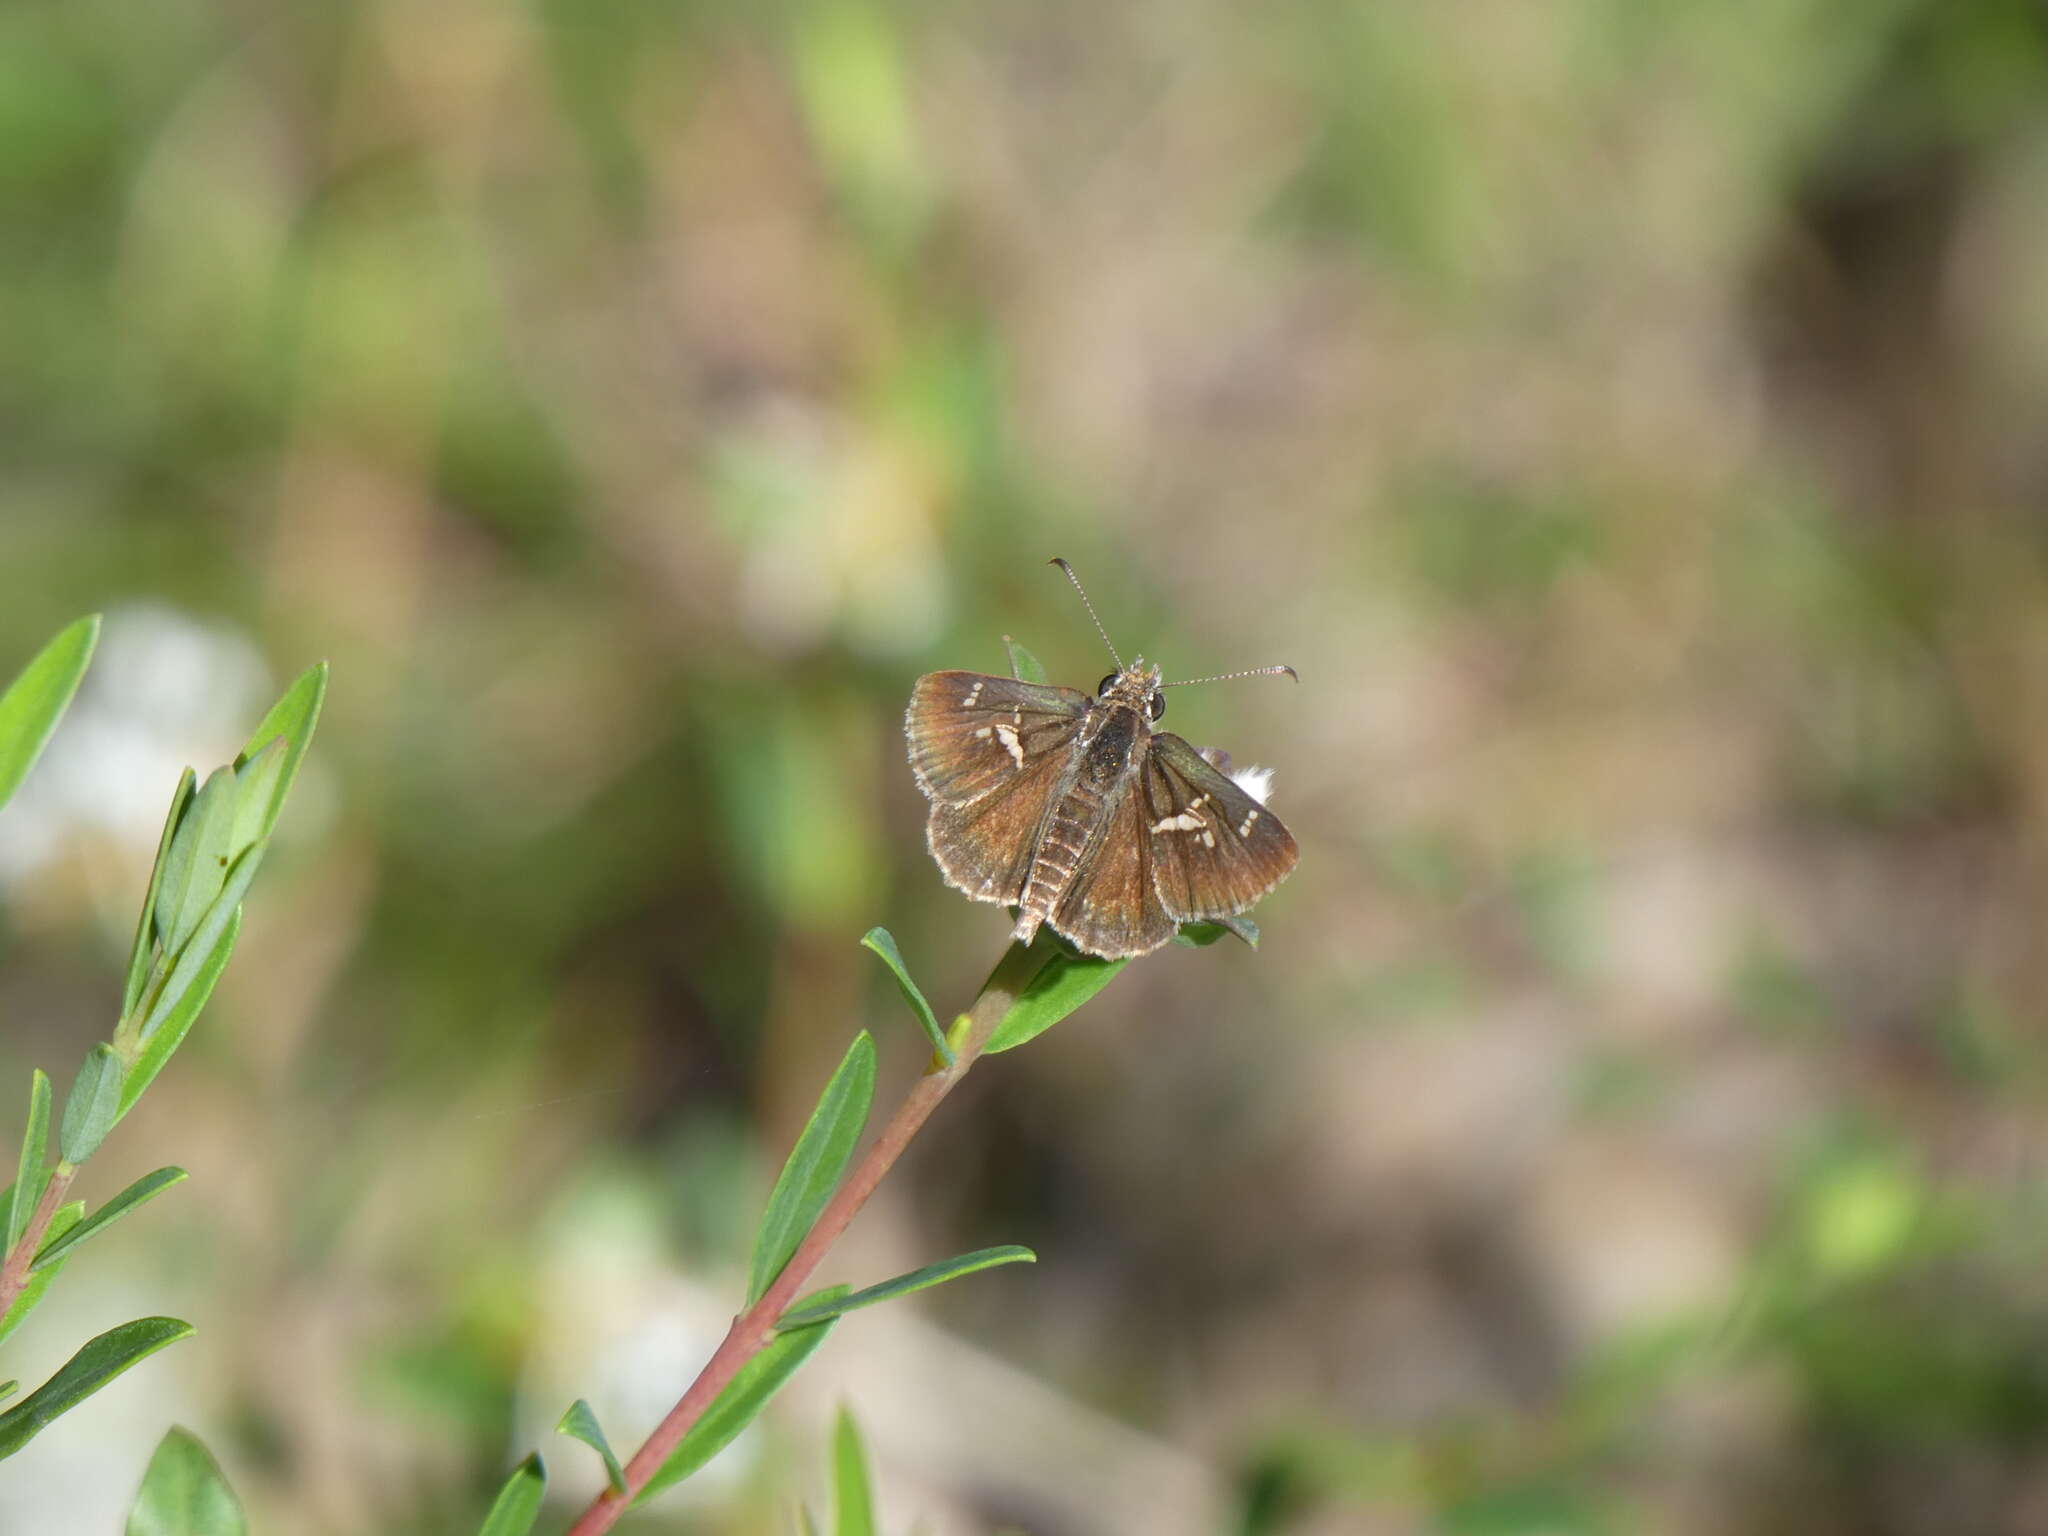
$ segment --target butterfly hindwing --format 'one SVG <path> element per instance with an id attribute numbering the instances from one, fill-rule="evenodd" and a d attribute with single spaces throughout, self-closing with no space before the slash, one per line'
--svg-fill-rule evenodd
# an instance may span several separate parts
<path id="1" fill-rule="evenodd" d="M 1294 839 L 1275 816 L 1176 734 L 1155 732 L 1134 799 L 1142 804 L 1154 886 L 1164 911 L 1178 923 L 1234 915 L 1246 911 L 1294 868 L 1299 854 Z"/>
<path id="2" fill-rule="evenodd" d="M 1074 880 L 1050 919 L 1056 930 L 1087 952 L 1112 959 L 1149 952 L 1171 939 L 1177 925 L 1163 908 L 1152 877 L 1151 839 L 1145 815 L 1145 795 L 1132 790 L 1109 810 L 1101 829 L 1075 871 Z"/>
<path id="3" fill-rule="evenodd" d="M 928 846 L 948 883 L 976 899 L 1013 905 L 1020 902 L 1039 844 L 1046 815 L 1068 756 L 1063 750 L 1027 759 L 1023 768 L 974 799 L 956 805 L 934 798 L 927 829 Z"/>
<path id="4" fill-rule="evenodd" d="M 1062 760 L 1090 706 L 1088 696 L 1075 690 L 963 671 L 941 671 L 918 679 L 906 715 L 910 762 L 920 787 L 939 806 L 968 806 L 1026 774 L 1031 765 L 1048 757 Z"/>

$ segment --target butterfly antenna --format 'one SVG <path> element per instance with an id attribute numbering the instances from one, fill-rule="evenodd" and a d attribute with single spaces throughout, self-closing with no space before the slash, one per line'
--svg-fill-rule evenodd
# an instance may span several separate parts
<path id="1" fill-rule="evenodd" d="M 1074 586 L 1102 638 L 1116 662 L 1120 673 L 1124 665 L 1078 578 L 1069 564 L 1063 558 L 1055 557 L 1049 563 L 1058 566 Z"/>
<path id="2" fill-rule="evenodd" d="M 1284 665 L 1273 665 L 1202 678 L 1181 680 L 1160 684 L 1165 687 L 1222 681 L 1261 675 L 1286 675 L 1298 683 L 1300 678 L 1292 667 Z"/>

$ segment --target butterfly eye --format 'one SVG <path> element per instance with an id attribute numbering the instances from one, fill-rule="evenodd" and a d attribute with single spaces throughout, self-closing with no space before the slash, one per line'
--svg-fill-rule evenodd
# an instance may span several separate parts
<path id="1" fill-rule="evenodd" d="M 1098 685 L 1098 696 L 1106 697 L 1117 680 L 1118 674 L 1112 673 L 1104 677 Z"/>
<path id="2" fill-rule="evenodd" d="M 1160 720 L 1165 712 L 1166 702 L 1162 693 L 1156 691 L 1150 695 L 1148 706 L 1149 718 L 1154 721 Z"/>

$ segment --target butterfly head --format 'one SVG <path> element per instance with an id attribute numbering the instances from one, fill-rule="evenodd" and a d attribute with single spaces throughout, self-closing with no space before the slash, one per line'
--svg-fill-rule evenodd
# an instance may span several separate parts
<path id="1" fill-rule="evenodd" d="M 1098 685 L 1097 696 L 1103 704 L 1113 707 L 1120 706 L 1132 708 L 1148 720 L 1156 721 L 1163 715 L 1165 704 L 1160 668 L 1147 664 L 1141 656 L 1116 672 L 1106 675 Z"/>

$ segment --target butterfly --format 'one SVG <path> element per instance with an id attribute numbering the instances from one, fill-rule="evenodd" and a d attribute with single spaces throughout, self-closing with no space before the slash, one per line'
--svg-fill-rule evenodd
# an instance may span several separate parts
<path id="1" fill-rule="evenodd" d="M 1263 802 L 1267 776 L 1254 769 L 1233 779 L 1226 754 L 1198 750 L 1177 735 L 1153 729 L 1166 705 L 1161 671 L 1140 657 L 1123 664 L 1071 567 L 1054 559 L 1075 586 L 1118 666 L 1091 694 L 1064 687 L 964 671 L 931 672 L 916 682 L 905 717 L 910 763 L 919 787 L 931 802 L 927 843 L 947 882 L 973 899 L 1017 907 L 1013 939 L 1028 944 L 1044 924 L 1087 953 L 1113 959 L 1144 954 L 1168 942 L 1182 923 L 1227 919 L 1244 912 L 1294 870 L 1299 851 L 1291 834 Z M 1278 665 L 1224 676 L 1296 674 Z"/>

